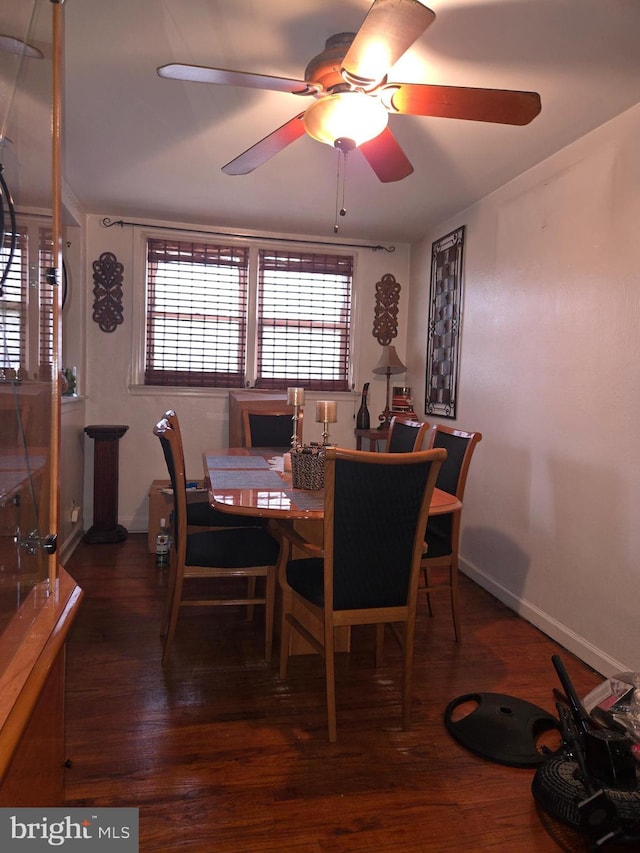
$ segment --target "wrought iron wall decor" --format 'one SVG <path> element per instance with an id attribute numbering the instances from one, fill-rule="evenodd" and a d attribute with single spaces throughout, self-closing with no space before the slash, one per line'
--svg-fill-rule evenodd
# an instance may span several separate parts
<path id="1" fill-rule="evenodd" d="M 456 417 L 462 296 L 462 269 L 465 225 L 432 243 L 431 277 L 429 306 L 425 401 L 425 413 L 453 419 Z"/>
<path id="2" fill-rule="evenodd" d="M 104 332 L 113 332 L 119 324 L 123 322 L 122 292 L 123 274 L 123 264 L 117 261 L 116 256 L 110 252 L 105 252 L 100 255 L 99 259 L 93 262 L 94 297 L 93 314 L 93 319 Z"/>
<path id="3" fill-rule="evenodd" d="M 373 334 L 382 346 L 390 345 L 391 341 L 397 334 L 397 328 L 398 306 L 400 290 L 400 285 L 392 274 L 384 274 L 381 280 L 376 283 L 376 300 L 373 329 Z"/>
<path id="4" fill-rule="evenodd" d="M 62 288 L 61 307 L 64 308 L 68 297 L 68 273 L 66 265 L 64 258 L 62 260 Z"/>

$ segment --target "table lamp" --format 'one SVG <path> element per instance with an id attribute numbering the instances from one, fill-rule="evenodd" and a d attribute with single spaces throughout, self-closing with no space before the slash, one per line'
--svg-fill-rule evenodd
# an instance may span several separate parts
<path id="1" fill-rule="evenodd" d="M 298 446 L 298 430 L 299 408 L 304 405 L 304 388 L 298 387 L 289 387 L 287 390 L 287 403 L 293 407 L 293 414 L 292 418 L 293 422 L 293 431 L 291 441 L 291 447 L 295 450 Z"/>
<path id="2" fill-rule="evenodd" d="M 388 429 L 390 424 L 391 416 L 391 412 L 389 404 L 390 398 L 390 376 L 393 374 L 398 374 L 406 371 L 406 367 L 401 361 L 398 356 L 394 346 L 389 345 L 382 347 L 382 353 L 378 363 L 373 369 L 373 373 L 381 375 L 386 375 L 386 403 L 384 411 L 379 417 L 380 423 L 378 429 Z"/>
<path id="3" fill-rule="evenodd" d="M 328 424 L 337 422 L 337 403 L 334 401 L 316 401 L 316 422 L 323 423 L 324 427 L 323 432 L 323 446 L 327 446 L 329 443 L 329 439 Z"/>

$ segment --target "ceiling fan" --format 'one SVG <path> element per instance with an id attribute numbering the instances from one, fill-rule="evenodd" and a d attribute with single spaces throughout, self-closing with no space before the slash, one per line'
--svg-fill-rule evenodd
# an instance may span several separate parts
<path id="1" fill-rule="evenodd" d="M 394 82 L 387 80 L 388 71 L 435 19 L 435 13 L 419 0 L 375 0 L 357 33 L 339 33 L 329 38 L 323 51 L 308 63 L 302 80 L 184 64 L 167 64 L 156 69 L 159 76 L 176 80 L 213 83 L 277 91 L 314 98 L 311 105 L 222 167 L 224 173 L 234 175 L 249 173 L 305 134 L 345 152 L 358 147 L 381 182 L 399 181 L 413 172 L 413 167 L 387 124 L 389 114 L 432 116 L 517 125 L 527 125 L 541 110 L 540 96 L 533 92 Z"/>

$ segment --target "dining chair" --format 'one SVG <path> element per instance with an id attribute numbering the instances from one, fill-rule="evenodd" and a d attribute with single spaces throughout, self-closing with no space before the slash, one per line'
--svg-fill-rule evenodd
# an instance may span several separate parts
<path id="1" fill-rule="evenodd" d="M 392 416 L 390 423 L 386 446 L 386 452 L 408 452 L 421 450 L 425 435 L 428 431 L 430 426 L 428 422 L 423 422 L 413 418 L 397 416 Z"/>
<path id="2" fill-rule="evenodd" d="M 426 528 L 425 540 L 427 544 L 427 551 L 421 562 L 424 578 L 424 585 L 430 616 L 432 612 L 431 593 L 444 589 L 449 591 L 455 638 L 458 643 L 461 636 L 459 609 L 459 544 L 462 509 L 452 513 L 430 516 Z M 444 448 L 447 452 L 446 460 L 440 468 L 436 485 L 440 489 L 454 495 L 462 502 L 471 459 L 476 446 L 482 439 L 481 432 L 468 432 L 437 424 L 432 427 L 428 440 L 429 448 Z M 435 582 L 433 575 L 434 569 L 445 569 L 447 573 L 445 580 Z"/>
<path id="3" fill-rule="evenodd" d="M 244 447 L 281 447 L 286 448 L 291 447 L 294 427 L 293 412 L 289 414 L 284 413 L 280 410 L 269 411 L 262 409 L 253 410 L 248 407 L 242 410 L 244 441 Z M 303 411 L 299 409 L 296 425 L 296 433 L 299 443 L 302 443 L 302 433 Z"/>
<path id="4" fill-rule="evenodd" d="M 153 431 L 160 441 L 173 486 L 174 507 L 166 603 L 162 626 L 164 641 L 162 661 L 166 665 L 174 638 L 180 608 L 199 606 L 265 605 L 265 658 L 270 661 L 272 651 L 273 621 L 278 557 L 281 545 L 262 527 L 226 528 L 189 533 L 187 529 L 187 498 L 184 462 L 177 434 L 164 417 L 155 426 Z M 231 579 L 240 578 L 265 578 L 263 594 L 248 594 L 244 596 L 185 597 L 185 581 L 197 579 Z"/>
<path id="5" fill-rule="evenodd" d="M 262 519 L 257 517 L 225 513 L 212 507 L 207 496 L 201 499 L 194 500 L 195 495 L 188 493 L 187 504 L 187 533 L 194 532 L 203 529 L 263 527 L 264 523 Z M 176 439 L 181 457 L 184 463 L 184 449 L 178 416 L 174 409 L 169 409 L 164 416 L 176 433 Z M 247 594 L 250 599 L 255 599 L 256 578 L 251 575 L 248 579 L 248 590 Z M 250 603 L 247 607 L 247 621 L 252 621 L 254 614 L 254 605 Z"/>
<path id="6" fill-rule="evenodd" d="M 214 528 L 263 526 L 262 520 L 256 517 L 230 514 L 215 509 L 209 502 L 207 496 L 194 500 L 194 496 L 188 495 L 186 511 L 188 532 L 193 532 L 191 528 Z M 171 409 L 165 412 L 164 416 L 175 433 L 175 439 L 181 459 L 184 463 L 184 448 L 178 416 L 175 410 Z"/>
<path id="7" fill-rule="evenodd" d="M 325 460 L 323 546 L 305 540 L 293 525 L 283 526 L 279 579 L 282 595 L 280 677 L 285 679 L 293 630 L 301 635 L 324 657 L 329 741 L 336 741 L 336 711 L 334 630 L 342 626 L 376 624 L 376 664 L 379 664 L 385 625 L 391 624 L 403 650 L 402 701 L 402 726 L 409 729 L 417 592 L 428 510 L 437 475 L 447 452 L 439 449 L 403 454 L 378 453 L 328 447 Z M 295 545 L 306 556 L 290 559 L 290 546 Z M 404 627 L 399 632 L 396 622 Z"/>

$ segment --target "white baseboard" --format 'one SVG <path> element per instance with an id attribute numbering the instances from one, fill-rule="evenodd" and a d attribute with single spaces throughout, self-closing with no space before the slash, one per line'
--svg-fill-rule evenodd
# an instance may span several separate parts
<path id="1" fill-rule="evenodd" d="M 604 677 L 608 677 L 621 672 L 629 671 L 629 667 L 614 659 L 585 638 L 577 634 L 560 622 L 526 600 L 517 597 L 507 589 L 469 563 L 461 561 L 461 571 L 480 586 L 523 618 L 542 631 Z"/>
<path id="2" fill-rule="evenodd" d="M 78 525 L 70 534 L 58 550 L 60 564 L 66 565 L 76 548 L 81 541 L 84 532 L 82 528 Z"/>

